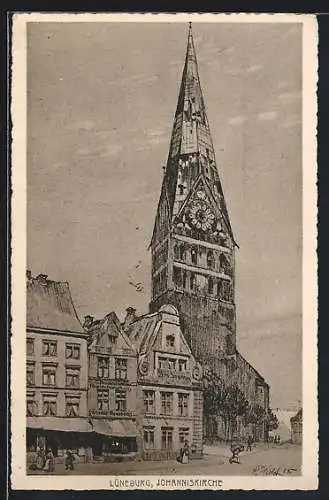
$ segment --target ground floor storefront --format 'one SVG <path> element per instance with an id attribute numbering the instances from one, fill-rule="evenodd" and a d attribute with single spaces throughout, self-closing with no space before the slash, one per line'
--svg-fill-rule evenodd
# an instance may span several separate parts
<path id="1" fill-rule="evenodd" d="M 47 454 L 51 451 L 55 464 L 64 464 L 69 450 L 73 454 L 75 465 L 83 463 L 118 462 L 135 459 L 137 455 L 137 436 L 136 425 L 131 421 L 122 423 L 118 420 L 92 420 L 84 419 L 48 418 L 28 418 L 26 434 L 27 468 L 31 470 L 42 469 L 46 461 Z"/>

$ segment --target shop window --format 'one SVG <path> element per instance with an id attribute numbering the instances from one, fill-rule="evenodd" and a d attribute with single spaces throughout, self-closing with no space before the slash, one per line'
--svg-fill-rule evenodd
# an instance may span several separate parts
<path id="1" fill-rule="evenodd" d="M 99 355 L 98 360 L 98 371 L 97 369 L 98 377 L 101 378 L 109 378 L 109 358 L 107 357 L 100 357 Z"/>
<path id="2" fill-rule="evenodd" d="M 26 344 L 27 357 L 28 356 L 33 356 L 34 354 L 34 339 L 27 339 Z"/>
<path id="3" fill-rule="evenodd" d="M 115 379 L 120 380 L 127 380 L 127 359 L 121 358 L 116 358 L 115 361 Z"/>
<path id="4" fill-rule="evenodd" d="M 66 343 L 66 358 L 69 359 L 80 359 L 80 345 L 78 344 L 70 343 Z"/>
<path id="5" fill-rule="evenodd" d="M 154 414 L 155 412 L 155 392 L 151 390 L 144 390 L 143 392 L 144 408 L 144 412 Z"/>
<path id="6" fill-rule="evenodd" d="M 173 335 L 167 335 L 166 338 L 166 346 L 169 347 L 174 347 L 175 345 L 175 336 Z"/>
<path id="7" fill-rule="evenodd" d="M 189 428 L 183 427 L 181 428 L 179 428 L 179 441 L 182 446 L 186 441 L 189 442 Z"/>
<path id="8" fill-rule="evenodd" d="M 189 394 L 183 393 L 178 393 L 178 414 L 181 416 L 188 416 L 188 408 Z"/>
<path id="9" fill-rule="evenodd" d="M 43 340 L 42 343 L 42 355 L 45 356 L 57 356 L 57 341 L 53 341 Z"/>
<path id="10" fill-rule="evenodd" d="M 178 366 L 179 372 L 185 372 L 187 369 L 187 360 L 180 359 L 178 362 Z"/>
<path id="11" fill-rule="evenodd" d="M 97 393 L 97 400 L 98 410 L 102 410 L 105 411 L 109 410 L 109 391 L 107 390 L 98 390 Z"/>
<path id="12" fill-rule="evenodd" d="M 55 396 L 50 397 L 48 396 L 44 396 L 43 399 L 43 415 L 46 416 L 56 416 L 57 414 L 57 401 Z"/>
<path id="13" fill-rule="evenodd" d="M 161 430 L 161 436 L 162 450 L 171 450 L 173 445 L 173 428 L 171 427 L 162 427 Z"/>
<path id="14" fill-rule="evenodd" d="M 147 426 L 143 428 L 143 436 L 144 448 L 145 450 L 154 449 L 155 441 L 155 427 L 153 426 Z"/>
<path id="15" fill-rule="evenodd" d="M 45 386 L 55 386 L 56 384 L 56 373 L 57 367 L 55 366 L 43 366 L 42 369 L 42 384 Z"/>
<path id="16" fill-rule="evenodd" d="M 66 387 L 70 387 L 77 388 L 80 386 L 80 368 L 72 367 L 68 367 L 70 368 L 66 368 Z"/>
<path id="17" fill-rule="evenodd" d="M 35 399 L 29 399 L 28 397 L 27 402 L 27 406 L 26 413 L 27 417 L 32 417 L 37 415 L 37 403 Z"/>
<path id="18" fill-rule="evenodd" d="M 66 399 L 66 403 L 65 412 L 67 417 L 75 417 L 79 416 L 79 412 L 80 402 L 79 398 L 73 397 L 67 397 Z"/>
<path id="19" fill-rule="evenodd" d="M 115 403 L 116 411 L 126 411 L 127 407 L 127 395 L 126 391 L 120 390 L 116 390 L 115 393 Z"/>
<path id="20" fill-rule="evenodd" d="M 31 364 L 28 364 L 26 370 L 26 376 L 27 386 L 34 386 L 35 384 L 35 366 Z"/>
<path id="21" fill-rule="evenodd" d="M 172 415 L 173 413 L 173 393 L 171 392 L 161 392 L 161 414 L 166 415 Z"/>

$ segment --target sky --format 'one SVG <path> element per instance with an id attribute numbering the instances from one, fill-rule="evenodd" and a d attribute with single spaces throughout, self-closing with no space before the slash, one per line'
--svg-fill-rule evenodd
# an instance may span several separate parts
<path id="1" fill-rule="evenodd" d="M 50 279 L 69 282 L 77 311 L 81 319 L 88 314 L 100 317 L 113 310 L 122 318 L 127 307 L 134 306 L 141 315 L 147 312 L 150 299 L 151 257 L 148 251 L 169 143 L 185 55 L 188 25 L 184 23 L 30 23 L 28 27 L 27 74 L 28 103 L 27 116 L 27 175 L 28 267 L 34 275 L 45 272 Z M 301 24 L 274 24 L 194 23 L 193 30 L 200 78 L 215 149 L 218 168 L 234 234 L 239 247 L 236 253 L 237 344 L 240 351 L 266 379 L 271 387 L 271 406 L 295 410 L 301 399 L 301 339 L 302 335 L 301 276 L 302 227 L 301 70 Z"/>

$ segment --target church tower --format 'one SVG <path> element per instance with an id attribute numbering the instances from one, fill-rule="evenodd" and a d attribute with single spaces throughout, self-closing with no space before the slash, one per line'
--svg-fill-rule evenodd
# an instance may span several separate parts
<path id="1" fill-rule="evenodd" d="M 214 366 L 218 361 L 235 352 L 236 339 L 234 290 L 235 286 L 235 242 L 228 214 L 218 171 L 211 135 L 201 88 L 191 25 L 190 23 L 185 62 L 173 127 L 170 147 L 159 200 L 151 243 L 152 261 L 152 298 L 149 311 L 154 312 L 163 304 L 174 304 L 179 311 L 183 331 L 195 356 L 200 360 Z"/>

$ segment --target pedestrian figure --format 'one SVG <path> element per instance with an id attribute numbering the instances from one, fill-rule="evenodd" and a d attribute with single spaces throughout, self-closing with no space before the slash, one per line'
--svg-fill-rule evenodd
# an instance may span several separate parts
<path id="1" fill-rule="evenodd" d="M 74 470 L 74 464 L 75 458 L 71 450 L 68 449 L 66 453 L 65 462 L 65 470 Z"/>
<path id="2" fill-rule="evenodd" d="M 252 451 L 252 444 L 253 440 L 251 436 L 249 434 L 247 441 L 247 446 L 246 451 Z"/>
<path id="3" fill-rule="evenodd" d="M 45 464 L 43 470 L 46 472 L 53 472 L 54 470 L 54 457 L 53 453 L 51 449 L 49 449 L 46 456 Z"/>
<path id="4" fill-rule="evenodd" d="M 235 440 L 233 440 L 231 444 L 231 449 L 232 455 L 229 461 L 231 464 L 234 463 L 240 464 L 239 454 L 243 449 L 242 445 L 241 445 Z"/>
<path id="5" fill-rule="evenodd" d="M 36 462 L 37 469 L 42 470 L 44 469 L 46 459 L 45 458 L 45 453 L 44 449 L 37 446 L 37 464 Z"/>
<path id="6" fill-rule="evenodd" d="M 184 446 L 181 450 L 181 456 L 180 460 L 182 464 L 186 464 L 189 463 L 189 447 L 187 439 L 184 444 Z"/>

